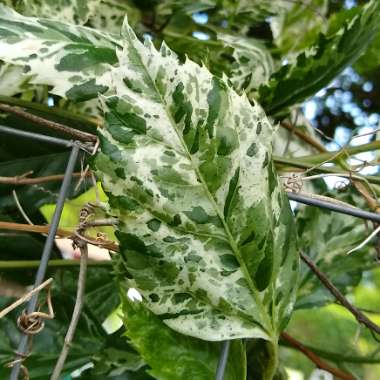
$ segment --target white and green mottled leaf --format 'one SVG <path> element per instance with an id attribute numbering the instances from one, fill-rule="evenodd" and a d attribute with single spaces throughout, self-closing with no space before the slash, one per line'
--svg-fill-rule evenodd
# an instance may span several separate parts
<path id="1" fill-rule="evenodd" d="M 6 62 L 23 67 L 25 73 L 31 77 L 30 83 L 43 84 L 53 86 L 51 92 L 74 101 L 83 101 L 97 97 L 97 94 L 106 92 L 111 87 L 110 69 L 117 61 L 115 50 L 117 45 L 116 41 L 108 35 L 89 28 L 67 24 L 57 21 L 22 16 L 11 9 L 0 5 L 0 59 Z"/>
<path id="2" fill-rule="evenodd" d="M 102 0 L 97 7 L 96 12 L 93 12 L 90 19 L 91 26 L 96 29 L 104 31 L 108 33 L 114 33 L 119 35 L 126 14 L 130 23 L 133 27 L 141 17 L 140 11 L 130 4 L 130 1 L 106 0 Z"/>
<path id="3" fill-rule="evenodd" d="M 148 373 L 158 380 L 172 380 L 185 379 L 208 380 L 214 378 L 222 344 L 218 342 L 208 342 L 180 334 L 167 327 L 159 318 L 138 302 L 132 302 L 126 295 L 124 288 L 121 295 L 126 333 L 130 343 L 140 354 L 149 367 Z M 246 353 L 241 340 L 233 340 L 231 344 L 229 356 L 224 378 L 226 380 L 246 380 Z"/>
<path id="4" fill-rule="evenodd" d="M 102 0 L 22 0 L 20 6 L 24 9 L 22 13 L 26 16 L 34 16 L 36 17 L 53 19 L 64 22 L 83 25 L 88 21 L 90 16 L 98 12 L 98 7 L 101 1 Z"/>
<path id="5" fill-rule="evenodd" d="M 270 19 L 270 23 L 275 43 L 282 53 L 289 59 L 296 53 L 298 53 L 306 48 L 314 42 L 320 32 L 326 32 L 328 24 L 327 20 L 328 4 L 328 0 L 310 0 L 306 2 L 293 2 L 283 1 L 284 7 L 275 13 L 277 14 Z"/>
<path id="6" fill-rule="evenodd" d="M 263 43 L 252 38 L 246 38 L 239 36 L 224 34 L 218 34 L 218 39 L 222 41 L 224 45 L 233 49 L 232 57 L 236 60 L 231 67 L 231 71 L 229 77 L 235 88 L 239 92 L 244 90 L 248 93 L 253 92 L 258 89 L 260 85 L 267 82 L 274 69 L 274 65 L 272 57 L 270 53 Z"/>
<path id="7" fill-rule="evenodd" d="M 20 93 L 24 91 L 29 89 L 28 83 L 30 78 L 23 73 L 22 67 L 8 64 L 0 62 L 0 94 L 3 96 L 12 96 Z"/>
<path id="8" fill-rule="evenodd" d="M 293 306 L 298 268 L 298 258 L 293 220 L 287 199 L 282 191 L 271 160 L 271 142 L 273 129 L 259 105 L 251 105 L 245 95 L 239 96 L 224 79 L 214 77 L 206 68 L 188 60 L 182 63 L 164 43 L 158 52 L 151 42 L 141 43 L 127 23 L 123 31 L 125 46 L 119 56 L 120 66 L 112 71 L 116 95 L 102 97 L 106 127 L 100 131 L 101 151 L 97 154 L 94 165 L 109 199 L 111 212 L 121 220 L 116 233 L 121 245 L 121 266 L 125 271 L 126 281 L 142 293 L 145 305 L 173 329 L 192 336 L 212 341 L 245 337 L 276 338 L 278 332 L 285 324 Z"/>

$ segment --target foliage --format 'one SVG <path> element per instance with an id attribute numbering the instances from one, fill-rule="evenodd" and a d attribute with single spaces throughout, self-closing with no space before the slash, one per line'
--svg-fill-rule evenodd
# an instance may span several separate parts
<path id="1" fill-rule="evenodd" d="M 0 102 L 22 107 L 39 116 L 99 135 L 100 146 L 95 156 L 81 155 L 76 172 L 89 165 L 100 182 L 102 207 L 96 216 L 118 218 L 116 228 L 105 227 L 96 229 L 119 243 L 119 252 L 112 256 L 112 268 L 93 266 L 89 268 L 85 304 L 63 376 L 76 376 L 80 379 L 147 380 L 214 379 L 223 340 L 232 339 L 225 380 L 287 379 L 290 367 L 309 376 L 315 367 L 287 345 L 280 335 L 285 329 L 325 360 L 361 378 L 376 378 L 380 370 L 367 367 L 379 363 L 374 341 L 368 331 L 361 334 L 357 347 L 352 344 L 357 323 L 334 304 L 335 300 L 306 266 L 299 265 L 298 250 L 308 255 L 342 292 L 367 309 L 378 300 L 378 275 L 372 272 L 375 245 L 371 242 L 347 256 L 373 229 L 371 225 L 355 218 L 304 206 L 291 209 L 278 172 L 286 177 L 302 168 L 304 177 L 319 173 L 326 155 L 316 156 L 325 147 L 298 105 L 322 90 L 328 92 L 332 82 L 352 65 L 366 78 L 377 73 L 380 14 L 380 1 L 372 0 L 347 10 L 331 1 L 206 0 L 202 1 L 110 0 L 2 0 L 0 6 Z M 25 223 L 17 199 L 34 224 L 50 222 L 60 184 L 56 181 L 16 187 L 3 177 L 21 176 L 31 171 L 37 177 L 63 173 L 69 153 L 62 147 L 32 144 L 23 138 L 7 136 L 0 139 L 0 184 L 0 222 Z M 53 297 L 56 316 L 34 340 L 32 354 L 25 362 L 32 379 L 47 379 L 61 348 L 75 300 L 77 268 L 48 269 L 54 278 Z M 1 262 L 39 260 L 45 237 L 24 232 L 0 231 L 0 280 L 20 286 L 33 284 L 35 269 L 1 270 Z M 329 188 L 320 176 L 302 184 L 302 191 L 320 194 L 364 208 L 378 203 L 379 188 L 364 181 L 358 187 L 355 161 L 342 153 L 329 169 L 349 178 L 350 185 L 343 189 Z M 72 183 L 59 227 L 73 232 L 77 226 L 80 208 L 97 197 L 92 181 L 87 178 Z M 0 321 L 0 363 L 9 363 L 20 335 L 15 324 L 20 308 Z M 25 121 L 17 114 L 1 113 L 1 125 L 47 134 L 46 128 L 33 121 Z M 127 295 L 132 288 L 139 292 L 143 301 L 135 302 Z M 0 295 L 0 310 L 13 299 Z M 111 331 L 108 327 L 115 320 L 124 322 Z M 5 378 L 10 370 L 0 367 L 0 378 Z M 63 133 L 47 131 L 55 137 L 68 138 Z M 53 257 L 60 257 L 60 251 L 55 247 Z M 351 352 L 339 352 L 344 345 Z"/>

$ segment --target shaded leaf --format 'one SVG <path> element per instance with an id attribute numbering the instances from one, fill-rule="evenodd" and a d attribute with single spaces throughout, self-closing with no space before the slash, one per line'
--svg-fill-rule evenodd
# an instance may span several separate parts
<path id="1" fill-rule="evenodd" d="M 366 49 L 374 38 L 380 27 L 380 1 L 372 0 L 357 14 L 351 14 L 345 21 L 340 29 L 331 35 L 320 35 L 318 41 L 311 47 L 297 57 L 296 62 L 287 64 L 272 75 L 268 84 L 260 87 L 260 101 L 268 113 L 275 114 L 285 108 L 302 101 L 327 85 L 348 66 L 355 62 Z"/>
<path id="2" fill-rule="evenodd" d="M 300 249 L 311 257 L 321 271 L 327 275 L 342 292 L 346 293 L 361 280 L 362 272 L 371 265 L 373 259 L 370 254 L 368 245 L 362 249 L 347 256 L 347 252 L 361 243 L 367 235 L 365 223 L 361 220 L 349 216 L 322 210 L 316 208 L 308 207 L 301 210 L 297 215 L 297 222 L 300 240 Z M 296 306 L 298 308 L 305 308 L 319 306 L 335 301 L 333 297 L 307 267 L 302 266 L 299 294 Z"/>
<path id="3" fill-rule="evenodd" d="M 218 361 L 220 355 L 221 343 L 207 342 L 180 334 L 170 329 L 156 316 L 139 303 L 132 302 L 125 295 L 123 301 L 124 317 L 127 331 L 126 335 L 132 344 L 150 367 L 148 373 L 158 380 L 170 380 L 187 379 L 208 380 L 214 378 Z M 225 380 L 245 380 L 245 352 L 241 341 L 235 340 L 231 345 L 229 359 L 225 375 Z"/>

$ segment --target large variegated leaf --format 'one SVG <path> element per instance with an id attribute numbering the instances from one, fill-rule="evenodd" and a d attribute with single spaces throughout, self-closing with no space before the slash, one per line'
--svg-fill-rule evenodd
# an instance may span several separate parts
<path id="1" fill-rule="evenodd" d="M 320 35 L 317 43 L 298 56 L 296 62 L 285 65 L 272 75 L 268 84 L 260 88 L 260 101 L 268 113 L 275 114 L 285 108 L 302 101 L 327 85 L 348 66 L 355 62 L 367 48 L 380 29 L 380 0 L 371 0 L 358 14 L 354 13 L 349 15 L 339 30 L 330 35 Z"/>
<path id="2" fill-rule="evenodd" d="M 259 105 L 251 105 L 245 96 L 240 96 L 231 89 L 226 80 L 212 76 L 207 69 L 188 60 L 184 63 L 164 44 L 158 52 L 148 40 L 144 46 L 126 23 L 123 31 L 124 51 L 119 54 L 120 66 L 114 70 L 115 96 L 102 97 L 106 123 L 105 128 L 100 131 L 101 149 L 95 160 L 95 167 L 109 198 L 111 212 L 120 218 L 117 236 L 121 245 L 121 258 L 127 282 L 143 294 L 145 305 L 162 319 L 167 325 L 180 332 L 207 340 L 219 340 L 246 337 L 259 337 L 275 340 L 279 329 L 285 324 L 294 303 L 298 266 L 293 219 L 288 202 L 281 189 L 271 161 L 272 128 Z"/>
<path id="3" fill-rule="evenodd" d="M 110 87 L 110 67 L 117 62 L 115 50 L 117 43 L 114 39 L 103 33 L 87 28 L 44 19 L 25 17 L 4 6 L 0 5 L 0 58 L 6 62 L 24 67 L 24 72 L 31 76 L 31 83 L 53 85 L 52 93 L 77 101 L 87 100 L 96 97 L 98 93 L 105 93 Z"/>
<path id="4" fill-rule="evenodd" d="M 230 75 L 230 79 L 233 84 L 235 89 L 239 92 L 243 90 L 247 93 L 254 92 L 261 85 L 267 82 L 267 81 L 274 70 L 274 65 L 272 57 L 266 46 L 259 41 L 252 38 L 247 38 L 225 34 L 218 34 L 218 39 L 222 41 L 224 45 L 233 49 L 232 57 L 236 60 L 232 65 Z"/>

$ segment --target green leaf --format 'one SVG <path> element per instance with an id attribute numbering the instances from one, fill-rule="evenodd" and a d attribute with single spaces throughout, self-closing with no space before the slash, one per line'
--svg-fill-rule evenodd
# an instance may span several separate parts
<path id="1" fill-rule="evenodd" d="M 103 373 L 105 379 L 107 374 L 122 366 L 126 370 L 136 368 L 138 362 L 141 368 L 142 360 L 125 339 L 121 338 L 122 330 L 108 336 L 102 326 L 103 318 L 113 310 L 119 303 L 119 296 L 113 276 L 109 269 L 90 267 L 87 274 L 86 294 L 84 305 L 62 376 L 63 378 L 75 370 L 90 362 L 94 362 L 96 370 Z M 38 380 L 48 380 L 62 347 L 76 299 L 76 290 L 78 274 L 78 270 L 72 269 L 70 270 L 62 270 L 55 273 L 52 291 L 53 304 L 55 315 L 54 319 L 46 322 L 44 329 L 33 342 L 33 350 L 24 363 L 29 370 L 31 379 Z M 24 304 L 0 320 L 0 378 L 5 379 L 9 377 L 10 368 L 4 368 L 4 364 L 10 361 L 13 357 L 21 335 L 16 323 L 17 317 L 25 306 Z M 0 297 L 0 310 L 12 303 L 15 299 Z M 44 294 L 40 294 L 42 302 Z"/>
<path id="2" fill-rule="evenodd" d="M 229 77 L 235 88 L 239 92 L 244 90 L 248 93 L 253 92 L 258 89 L 260 85 L 267 82 L 274 70 L 274 64 L 270 53 L 263 43 L 255 39 L 225 34 L 218 34 L 218 39 L 222 41 L 224 45 L 232 48 L 233 50 L 232 56 L 235 61 L 232 65 Z"/>
<path id="3" fill-rule="evenodd" d="M 268 84 L 261 87 L 259 99 L 267 112 L 274 115 L 285 108 L 302 101 L 327 85 L 341 72 L 348 66 L 354 63 L 367 48 L 380 28 L 380 1 L 372 0 L 357 14 L 350 14 L 340 29 L 331 35 L 320 35 L 316 44 L 299 55 L 294 63 L 286 64 L 278 71 L 273 74 Z"/>
<path id="4" fill-rule="evenodd" d="M 182 335 L 170 329 L 156 316 L 139 303 L 130 301 L 124 294 L 123 301 L 123 306 L 126 329 L 126 335 L 132 345 L 141 355 L 150 368 L 147 372 L 158 380 L 170 380 L 187 379 L 208 380 L 214 378 L 220 353 L 221 343 L 208 342 Z M 229 359 L 225 375 L 225 380 L 246 380 L 246 368 L 245 352 L 241 340 L 234 340 L 231 345 Z"/>
<path id="5" fill-rule="evenodd" d="M 380 64 L 380 32 L 375 38 L 371 45 L 370 45 L 368 49 L 356 63 L 354 67 L 359 74 L 364 74 L 373 71 L 378 68 L 379 68 Z"/>
<path id="6" fill-rule="evenodd" d="M 158 52 L 148 40 L 144 46 L 126 23 L 123 32 L 126 47 L 120 57 L 120 68 L 114 72 L 116 91 L 114 96 L 102 97 L 106 124 L 100 131 L 101 149 L 95 160 L 95 168 L 109 199 L 111 213 L 119 217 L 120 223 L 116 234 L 121 244 L 120 267 L 129 285 L 138 289 L 144 297 L 144 304 L 169 326 L 180 332 L 207 340 L 220 340 L 244 337 L 260 337 L 273 340 L 286 323 L 294 302 L 298 269 L 298 258 L 292 212 L 274 171 L 271 156 L 272 127 L 258 104 L 251 105 L 246 97 L 237 95 L 224 80 L 212 76 L 207 69 L 188 60 L 182 64 L 173 52 L 164 44 Z"/>
<path id="7" fill-rule="evenodd" d="M 31 78 L 30 83 L 43 84 L 53 86 L 52 93 L 77 102 L 94 98 L 100 93 L 106 92 L 111 86 L 110 67 L 117 62 L 115 47 L 119 44 L 111 37 L 103 33 L 84 27 L 67 24 L 54 20 L 25 17 L 6 7 L 0 5 L 0 59 L 12 64 L 22 66 L 26 74 Z"/>

